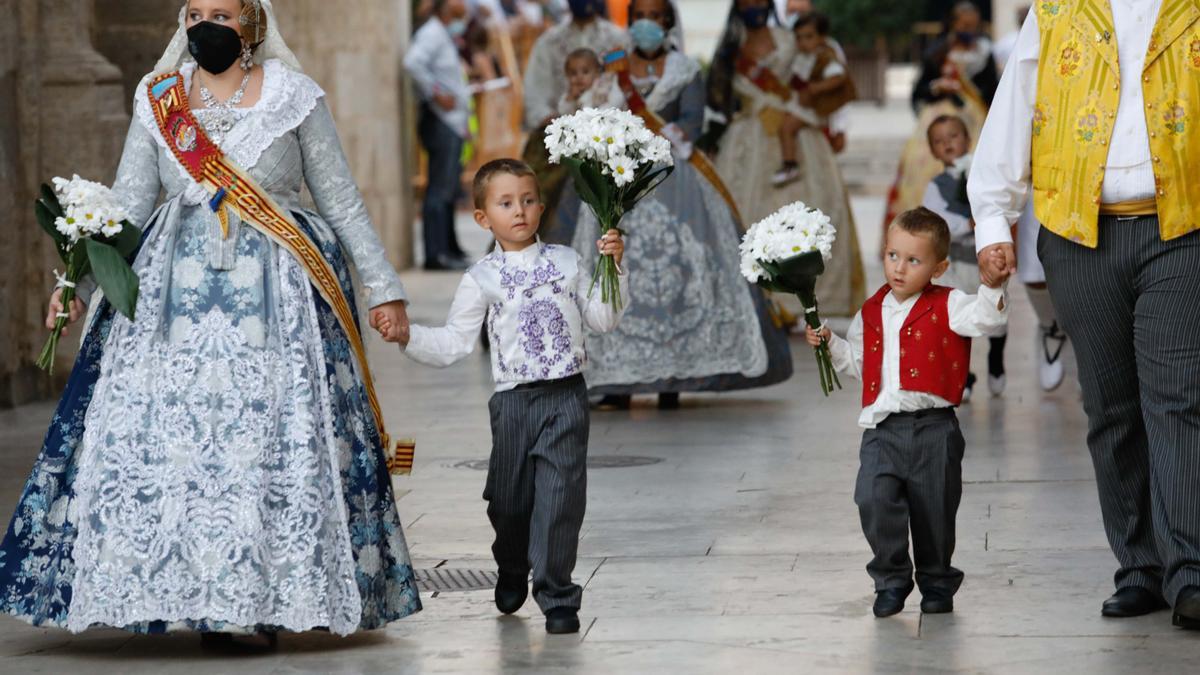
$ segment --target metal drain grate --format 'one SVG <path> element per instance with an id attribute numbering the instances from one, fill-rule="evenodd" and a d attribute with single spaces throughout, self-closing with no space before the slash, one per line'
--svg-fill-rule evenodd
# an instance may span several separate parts
<path id="1" fill-rule="evenodd" d="M 488 590 L 494 589 L 497 581 L 497 573 L 493 571 L 453 568 L 437 568 L 433 569 L 415 569 L 415 576 L 417 584 L 421 591 L 428 593 L 439 592 L 454 592 Z"/>
<path id="2" fill-rule="evenodd" d="M 588 469 L 606 469 L 639 467 L 652 465 L 663 462 L 662 458 L 643 456 L 605 455 L 589 456 L 587 462 Z M 452 468 L 458 468 L 485 471 L 489 468 L 489 462 L 486 458 L 478 460 L 466 460 L 453 464 Z"/>

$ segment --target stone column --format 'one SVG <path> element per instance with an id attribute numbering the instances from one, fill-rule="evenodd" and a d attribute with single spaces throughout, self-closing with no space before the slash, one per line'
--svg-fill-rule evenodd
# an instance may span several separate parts
<path id="1" fill-rule="evenodd" d="M 11 189 L 0 201 L 0 233 L 12 247 L 0 295 L 5 301 L 0 336 L 0 406 L 10 406 L 50 395 L 65 382 L 78 342 L 79 329 L 62 342 L 54 382 L 31 366 L 47 334 L 41 324 L 52 279 L 50 270 L 62 266 L 47 237 L 38 228 L 31 209 L 38 185 L 54 176 L 77 174 L 108 183 L 113 179 L 128 124 L 120 71 L 91 47 L 92 0 L 14 0 L 4 0 L 8 10 L 1 15 L 16 20 L 1 22 L 0 73 L 0 149 L 0 174 Z"/>
<path id="2" fill-rule="evenodd" d="M 412 264 L 412 224 L 413 220 L 411 156 L 411 118 L 405 112 L 405 86 L 401 59 L 410 34 L 410 9 L 408 0 L 291 0 L 276 5 L 281 31 L 308 74 L 322 86 L 337 123 L 338 132 L 369 211 L 392 260 L 397 267 L 406 267 Z"/>

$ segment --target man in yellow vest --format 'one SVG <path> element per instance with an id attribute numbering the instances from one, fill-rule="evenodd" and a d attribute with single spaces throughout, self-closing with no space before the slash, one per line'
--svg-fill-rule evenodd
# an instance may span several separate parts
<path id="1" fill-rule="evenodd" d="M 1200 0 L 1041 0 L 1023 26 L 976 151 L 969 188 L 981 261 L 997 249 L 1016 265 L 1009 229 L 1031 195 L 1039 222 L 1038 252 L 1059 319 L 1075 346 L 1105 529 L 1119 564 L 1115 594 L 1102 604 L 1103 616 L 1137 616 L 1172 606 L 1175 625 L 1200 629 L 1200 233 L 1200 86 Z"/>

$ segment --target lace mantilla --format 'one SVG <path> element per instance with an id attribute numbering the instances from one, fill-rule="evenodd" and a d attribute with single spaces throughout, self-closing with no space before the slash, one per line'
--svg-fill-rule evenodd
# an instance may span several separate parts
<path id="1" fill-rule="evenodd" d="M 695 78 L 702 71 L 699 63 L 693 59 L 677 51 L 670 51 L 664 64 L 663 73 L 651 92 L 645 99 L 647 107 L 657 112 L 662 110 L 673 102 L 679 95 Z"/>
<path id="2" fill-rule="evenodd" d="M 247 172 L 256 165 L 266 149 L 280 137 L 298 127 L 313 111 L 324 92 L 316 82 L 306 75 L 288 68 L 278 60 L 272 59 L 263 63 L 264 77 L 260 100 L 250 108 L 234 108 L 239 117 L 220 146 L 233 162 Z M 140 83 L 135 96 L 135 113 L 139 121 L 146 127 L 189 186 L 185 194 L 185 203 L 195 205 L 208 199 L 205 190 L 193 181 L 184 168 L 175 158 L 157 126 L 146 90 L 148 76 Z M 180 70 L 189 91 L 196 66 L 193 61 L 182 65 Z"/>

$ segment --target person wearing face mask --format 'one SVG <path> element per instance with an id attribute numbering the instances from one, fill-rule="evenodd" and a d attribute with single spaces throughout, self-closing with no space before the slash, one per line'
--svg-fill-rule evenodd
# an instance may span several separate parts
<path id="1" fill-rule="evenodd" d="M 541 229 L 543 239 L 549 243 L 569 245 L 573 238 L 580 201 L 569 181 L 566 167 L 549 163 L 549 154 L 544 145 L 544 128 L 557 114 L 558 102 L 570 91 L 564 69 L 569 54 L 581 49 L 587 49 L 597 54 L 603 54 L 625 45 L 627 40 L 624 31 L 606 19 L 604 0 L 569 0 L 571 19 L 549 29 L 538 38 L 530 55 L 524 76 L 524 123 L 530 134 L 521 158 L 536 171 L 546 212 Z"/>
<path id="2" fill-rule="evenodd" d="M 824 274 L 818 280 L 816 292 L 821 301 L 822 313 L 834 316 L 853 316 L 865 298 L 865 279 L 849 197 L 830 142 L 821 128 L 806 125 L 796 133 L 796 151 L 804 166 L 796 180 L 777 186 L 771 181 L 784 160 L 778 137 L 792 96 L 791 67 L 798 50 L 792 32 L 776 25 L 770 0 L 737 0 L 733 5 L 724 34 L 713 59 L 707 82 L 710 123 L 697 145 L 716 154 L 716 166 L 738 205 L 745 223 L 755 223 L 786 205 L 800 201 L 827 214 L 837 229 L 838 236 Z"/>
<path id="3" fill-rule="evenodd" d="M 78 359 L 0 553 L 0 610 L 32 623 L 81 631 L 100 625 L 146 633 L 219 630 L 244 634 L 244 646 L 271 647 L 275 631 L 326 630 L 341 635 L 382 626 L 420 610 L 420 600 L 388 473 L 388 448 L 355 311 L 355 297 L 365 298 L 363 319 L 390 339 L 407 334 L 406 291 L 385 255 L 344 156 L 323 90 L 306 75 L 282 38 L 270 0 L 189 0 L 180 10 L 178 31 L 153 71 L 135 89 L 134 112 L 113 190 L 144 235 L 131 265 L 141 280 L 136 316 L 129 320 L 91 293 L 95 283 L 80 283 L 80 302 L 96 304 Z M 232 635 L 205 633 L 204 645 L 231 645 Z M 50 302 L 50 317 L 63 310 L 57 292 Z M 306 208 L 300 198 L 305 187 L 316 207 Z"/>
<path id="4" fill-rule="evenodd" d="M 427 182 L 422 208 L 422 222 L 425 268 L 429 270 L 462 270 L 468 266 L 455 235 L 455 205 L 460 189 L 463 148 L 469 136 L 470 98 L 468 78 L 456 42 L 466 32 L 468 16 L 465 0 L 435 0 L 433 16 L 417 31 L 404 58 L 404 65 L 421 99 L 417 133 L 428 156 Z"/>
<path id="5" fill-rule="evenodd" d="M 624 267 L 638 271 L 630 275 L 632 301 L 620 326 L 608 333 L 588 332 L 589 358 L 587 373 L 590 394 L 601 396 L 601 408 L 628 409 L 635 394 L 657 394 L 660 408 L 678 408 L 681 393 L 727 391 L 772 385 L 785 380 L 793 373 L 786 333 L 773 323 L 764 294 L 741 276 L 739 259 L 740 223 L 737 209 L 711 161 L 692 147 L 704 119 L 705 91 L 700 64 L 677 49 L 673 37 L 679 29 L 676 8 L 667 0 L 633 0 L 628 8 L 630 52 L 609 54 L 606 59 L 629 109 L 642 118 L 648 128 L 671 140 L 676 154 L 675 171 L 621 221 L 628 232 Z M 581 207 L 574 244 L 588 270 L 595 265 L 596 254 L 586 244 L 599 226 L 587 207 Z"/>

